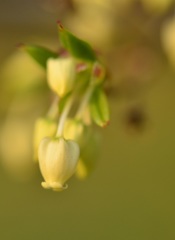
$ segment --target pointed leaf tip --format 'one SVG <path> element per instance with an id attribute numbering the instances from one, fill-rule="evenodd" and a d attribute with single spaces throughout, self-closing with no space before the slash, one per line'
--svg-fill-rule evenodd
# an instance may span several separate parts
<path id="1" fill-rule="evenodd" d="M 109 120 L 103 124 L 102 127 L 105 128 L 110 124 L 110 121 Z"/>
<path id="2" fill-rule="evenodd" d="M 26 46 L 25 45 L 24 43 L 17 43 L 16 46 L 16 48 L 21 49 L 22 49 Z"/>
<path id="3" fill-rule="evenodd" d="M 64 28 L 60 20 L 57 20 L 57 24 L 60 31 L 64 29 Z"/>
<path id="4" fill-rule="evenodd" d="M 98 59 L 96 59 L 96 55 L 94 51 L 88 43 L 78 38 L 70 32 L 64 28 L 60 22 L 58 22 L 58 28 L 59 36 L 61 43 L 64 48 L 70 52 L 70 54 L 76 58 L 81 59 L 87 61 L 94 62 Z"/>
<path id="5" fill-rule="evenodd" d="M 32 44 L 26 44 L 28 45 L 23 44 L 21 47 L 21 49 L 28 53 L 31 57 L 43 67 L 46 68 L 47 62 L 48 59 L 51 58 L 57 58 L 58 56 L 58 54 L 57 53 L 52 51 L 48 49 L 47 48 Z"/>

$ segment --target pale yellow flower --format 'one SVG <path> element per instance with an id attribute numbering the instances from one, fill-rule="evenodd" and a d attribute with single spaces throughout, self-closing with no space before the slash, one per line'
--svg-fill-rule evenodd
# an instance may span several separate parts
<path id="1" fill-rule="evenodd" d="M 76 74 L 75 63 L 73 59 L 73 58 L 68 57 L 70 58 L 63 58 L 53 59 L 49 59 L 47 62 L 47 77 L 48 83 L 51 89 L 55 92 L 61 97 L 62 97 L 72 90 L 74 83 Z"/>
<path id="2" fill-rule="evenodd" d="M 44 138 L 41 142 L 39 148 L 38 159 L 39 157 L 39 164 L 41 172 L 45 181 L 46 182 L 42 182 L 42 186 L 47 189 L 52 189 L 58 191 L 60 191 L 67 188 L 67 184 L 66 186 L 65 183 L 75 172 L 77 166 L 79 155 L 79 147 L 77 143 L 71 140 L 65 140 L 65 139 L 61 137 L 53 139 L 49 138 Z"/>
<path id="3" fill-rule="evenodd" d="M 83 123 L 81 120 L 72 119 L 68 118 L 70 119 L 67 119 L 65 124 L 64 131 L 64 135 L 66 139 L 69 139 L 74 140 L 81 146 L 82 146 L 88 136 L 88 133 L 87 128 Z"/>

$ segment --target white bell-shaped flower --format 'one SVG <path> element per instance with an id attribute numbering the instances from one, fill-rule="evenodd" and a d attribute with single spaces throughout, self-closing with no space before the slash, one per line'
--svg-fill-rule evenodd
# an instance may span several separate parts
<path id="1" fill-rule="evenodd" d="M 68 57 L 70 58 L 64 58 L 52 59 L 52 58 L 47 61 L 47 75 L 48 83 L 51 89 L 55 92 L 61 97 L 65 96 L 68 92 L 72 90 L 74 83 L 76 74 L 75 63 L 73 59 L 74 58 Z"/>
<path id="2" fill-rule="evenodd" d="M 53 139 L 49 138 L 44 138 L 41 142 L 39 148 L 38 156 L 39 160 L 39 164 L 41 172 L 45 181 L 41 183 L 44 188 L 51 189 L 58 191 L 60 191 L 67 188 L 67 185 L 65 185 L 65 182 L 75 173 L 78 161 L 79 155 L 79 147 L 77 143 L 71 140 L 65 140 L 63 137 Z"/>

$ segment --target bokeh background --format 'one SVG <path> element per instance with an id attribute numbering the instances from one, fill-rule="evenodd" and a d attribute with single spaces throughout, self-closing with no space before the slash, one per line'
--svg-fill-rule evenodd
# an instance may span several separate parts
<path id="1" fill-rule="evenodd" d="M 75 239 L 94 240 L 98 239 L 139 240 L 175 240 L 175 234 L 175 123 L 175 4 L 174 0 L 42 0 L 13 0 L 0 1 L 0 125 L 0 187 L 1 191 L 0 200 L 0 239 L 6 240 L 51 239 L 59 239 L 64 240 Z M 19 43 L 34 43 L 55 49 L 59 48 L 56 23 L 58 19 L 77 36 L 88 41 L 101 56 L 108 72 L 108 80 L 106 84 L 106 91 L 109 97 L 111 113 L 111 121 L 109 126 L 102 130 L 103 140 L 99 150 L 100 157 L 93 172 L 86 180 L 82 181 L 72 178 L 69 182 L 69 189 L 61 193 L 47 191 L 41 188 L 40 183 L 42 179 L 37 166 L 32 159 L 32 138 L 35 119 L 46 111 L 50 103 L 50 95 L 45 78 L 45 72 L 28 56 L 17 48 Z"/>

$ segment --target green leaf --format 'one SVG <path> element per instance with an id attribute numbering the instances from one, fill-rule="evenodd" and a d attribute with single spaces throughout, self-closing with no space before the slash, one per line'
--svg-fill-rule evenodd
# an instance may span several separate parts
<path id="1" fill-rule="evenodd" d="M 21 48 L 23 50 L 26 52 L 34 59 L 43 67 L 46 68 L 47 62 L 48 59 L 51 58 L 57 58 L 58 56 L 58 54 L 46 48 L 39 46 L 31 44 L 27 44 L 29 45 L 22 45 Z"/>
<path id="2" fill-rule="evenodd" d="M 90 106 L 90 110 L 92 118 L 96 124 L 102 127 L 106 126 L 109 122 L 109 108 L 107 98 L 104 92 L 101 87 L 98 86 L 94 91 L 94 92 L 91 99 Z"/>
<path id="3" fill-rule="evenodd" d="M 86 42 L 82 40 L 81 40 L 68 31 L 59 23 L 58 26 L 60 40 L 64 48 L 65 48 L 75 57 L 86 61 L 90 61 L 91 62 L 96 61 L 96 56 L 93 50 L 90 45 Z"/>

